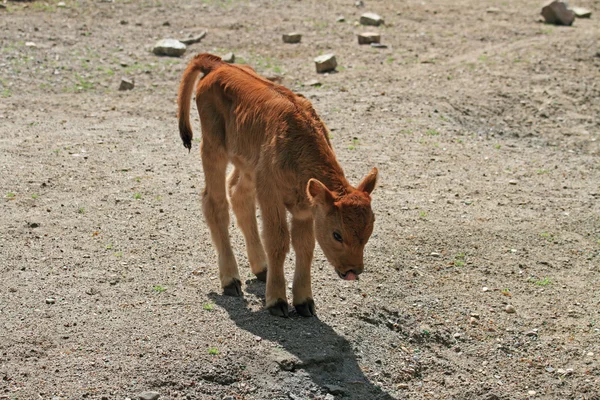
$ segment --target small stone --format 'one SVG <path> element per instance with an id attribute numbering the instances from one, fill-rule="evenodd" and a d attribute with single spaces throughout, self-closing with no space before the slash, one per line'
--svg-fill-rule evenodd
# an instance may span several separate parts
<path id="1" fill-rule="evenodd" d="M 337 66 L 337 62 L 334 54 L 326 54 L 316 57 L 314 60 L 316 67 L 317 73 L 323 73 L 335 70 Z"/>
<path id="2" fill-rule="evenodd" d="M 533 396 L 537 395 L 536 394 L 536 391 L 530 390 L 529 392 L 528 390 L 528 395 Z"/>
<path id="3" fill-rule="evenodd" d="M 367 32 L 356 35 L 358 38 L 358 42 L 360 45 L 367 44 L 375 43 L 379 43 L 381 38 L 380 34 L 375 32 Z"/>
<path id="4" fill-rule="evenodd" d="M 334 395 L 328 393 L 328 394 L 325 395 L 325 400 L 335 400 L 335 399 Z"/>
<path id="5" fill-rule="evenodd" d="M 45 302 L 47 303 L 45 304 L 54 304 L 56 303 L 56 299 L 54 298 L 46 298 Z"/>
<path id="6" fill-rule="evenodd" d="M 379 43 L 372 43 L 369 45 L 373 48 L 378 48 L 383 49 L 388 48 L 388 45 Z"/>
<path id="7" fill-rule="evenodd" d="M 200 42 L 206 35 L 207 33 L 206 31 L 202 31 L 199 35 L 191 37 L 184 39 L 178 40 L 182 43 L 186 45 L 189 45 Z"/>
<path id="8" fill-rule="evenodd" d="M 171 26 L 170 22 L 168 21 L 164 21 L 162 25 L 165 26 Z"/>
<path id="9" fill-rule="evenodd" d="M 159 399 L 160 395 L 159 393 L 150 391 L 148 391 L 146 392 L 140 393 L 138 396 L 139 400 L 155 400 Z"/>
<path id="10" fill-rule="evenodd" d="M 221 400 L 235 400 L 234 396 L 226 396 Z"/>
<path id="11" fill-rule="evenodd" d="M 434 252 L 430 253 L 430 256 L 433 257 L 437 258 L 441 257 L 441 254 L 436 252 Z"/>
<path id="12" fill-rule="evenodd" d="M 538 333 L 537 332 L 532 330 L 533 331 L 529 331 L 525 333 L 526 336 L 531 337 L 537 337 L 538 335 Z"/>
<path id="13" fill-rule="evenodd" d="M 12 293 L 16 293 L 17 291 L 17 289 L 13 287 L 11 287 L 7 290 Z"/>
<path id="14" fill-rule="evenodd" d="M 552 373 L 556 370 L 553 367 L 549 366 L 544 369 L 549 373 Z"/>
<path id="15" fill-rule="evenodd" d="M 406 383 L 401 383 L 397 385 L 397 388 L 400 389 L 408 389 L 409 387 L 410 386 Z"/>
<path id="16" fill-rule="evenodd" d="M 186 50 L 186 45 L 179 41 L 174 39 L 162 39 L 156 43 L 152 51 L 154 54 L 174 57 L 178 57 L 184 54 Z"/>
<path id="17" fill-rule="evenodd" d="M 222 60 L 227 63 L 231 63 L 230 64 L 235 62 L 235 56 L 233 52 L 229 52 L 231 53 L 228 53 L 222 57 Z"/>
<path id="18" fill-rule="evenodd" d="M 487 287 L 483 287 L 482 290 L 484 292 L 488 292 L 490 289 Z"/>
<path id="19" fill-rule="evenodd" d="M 477 319 L 480 319 L 480 314 L 476 313 L 471 313 L 470 316 Z"/>
<path id="20" fill-rule="evenodd" d="M 506 312 L 510 314 L 515 313 L 516 313 L 516 311 L 515 307 L 511 305 L 507 305 L 505 309 Z"/>
<path id="21" fill-rule="evenodd" d="M 312 80 L 307 81 L 302 84 L 305 86 L 311 86 L 315 87 L 320 86 L 322 85 L 320 81 L 316 79 L 312 79 Z"/>
<path id="22" fill-rule="evenodd" d="M 338 23 L 341 23 L 346 21 L 344 16 L 339 16 L 336 18 L 336 22 Z"/>
<path id="23" fill-rule="evenodd" d="M 457 333 L 453 334 L 453 337 L 456 339 L 458 339 L 462 337 L 464 335 L 461 333 Z"/>
<path id="24" fill-rule="evenodd" d="M 41 225 L 40 224 L 35 222 L 31 222 L 27 225 L 31 228 L 37 228 Z"/>
<path id="25" fill-rule="evenodd" d="M 66 3 L 64 2 L 58 2 L 57 5 L 57 7 L 61 8 L 65 8 L 66 7 Z"/>
<path id="26" fill-rule="evenodd" d="M 126 20 L 120 20 L 120 24 L 123 25 L 127 25 L 128 23 L 128 21 Z"/>
<path id="27" fill-rule="evenodd" d="M 255 341 L 258 342 L 262 341 L 262 337 L 258 336 L 255 336 Z"/>
<path id="28" fill-rule="evenodd" d="M 591 10 L 585 9 L 587 8 L 577 7 L 573 7 L 572 10 L 577 18 L 590 18 L 592 13 Z"/>
<path id="29" fill-rule="evenodd" d="M 509 180 L 509 184 L 512 185 L 517 185 L 518 181 L 516 180 Z"/>
<path id="30" fill-rule="evenodd" d="M 593 357 L 594 355 L 594 353 L 592 352 L 588 352 L 586 355 L 589 357 Z"/>
<path id="31" fill-rule="evenodd" d="M 357 0 L 359 1 L 355 1 L 354 5 L 356 6 L 354 7 L 360 8 L 364 7 L 364 2 L 361 0 Z"/>
<path id="32" fill-rule="evenodd" d="M 133 89 L 135 84 L 133 79 L 122 78 L 120 83 L 119 90 L 122 91 L 131 90 Z"/>
<path id="33" fill-rule="evenodd" d="M 300 43 L 302 36 L 300 33 L 293 32 L 293 33 L 284 34 L 282 35 L 282 39 L 284 43 L 289 43 L 291 44 Z"/>
<path id="34" fill-rule="evenodd" d="M 470 321 L 469 321 L 471 325 L 477 325 L 478 323 L 478 322 L 477 318 L 473 317 L 470 317 Z"/>
<path id="35" fill-rule="evenodd" d="M 566 2 L 557 0 L 555 0 L 543 6 L 541 13 L 546 23 L 569 26 L 573 24 L 575 17 L 575 13 L 571 10 L 569 10 Z"/>
<path id="36" fill-rule="evenodd" d="M 360 24 L 364 25 L 373 26 L 378 26 L 382 24 L 384 24 L 384 20 L 379 15 L 374 13 L 368 12 L 369 13 L 364 13 L 360 18 Z"/>
<path id="37" fill-rule="evenodd" d="M 344 393 L 344 389 L 342 387 L 335 385 L 331 385 L 327 384 L 322 386 L 330 393 L 334 395 L 338 395 Z"/>
<path id="38" fill-rule="evenodd" d="M 25 45 L 27 47 L 37 47 L 35 43 L 33 42 L 26 42 Z"/>
<path id="39" fill-rule="evenodd" d="M 495 14 L 500 13 L 500 9 L 495 7 L 491 7 L 487 9 L 486 12 L 491 14 Z"/>

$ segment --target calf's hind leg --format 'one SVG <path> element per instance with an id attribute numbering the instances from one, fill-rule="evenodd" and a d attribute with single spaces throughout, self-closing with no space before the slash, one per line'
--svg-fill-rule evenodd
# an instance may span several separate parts
<path id="1" fill-rule="evenodd" d="M 229 212 L 226 191 L 226 168 L 228 163 L 227 154 L 222 147 L 211 142 L 209 135 L 213 132 L 206 132 L 205 125 L 203 122 L 203 139 L 201 147 L 201 154 L 206 186 L 203 193 L 203 212 L 211 234 L 212 239 L 217 251 L 220 281 L 226 295 L 237 296 L 242 296 L 241 282 L 237 265 L 230 241 L 228 229 L 229 223 Z"/>
<path id="2" fill-rule="evenodd" d="M 255 183 L 252 176 L 235 168 L 230 175 L 228 179 L 231 204 L 237 219 L 237 223 L 244 236 L 246 244 L 248 257 L 252 273 L 261 281 L 266 281 L 267 271 L 267 265 L 265 252 L 259 235 L 256 216 L 256 200 Z"/>

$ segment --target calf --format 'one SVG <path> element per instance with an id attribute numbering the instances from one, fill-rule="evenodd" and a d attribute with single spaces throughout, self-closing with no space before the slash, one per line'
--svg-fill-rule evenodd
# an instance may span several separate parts
<path id="1" fill-rule="evenodd" d="M 266 282 L 266 306 L 274 316 L 289 316 L 283 265 L 290 243 L 290 230 L 288 226 L 286 210 L 291 214 L 291 242 L 297 256 L 293 285 L 293 304 L 300 315 L 311 316 L 316 313 L 312 296 L 310 271 L 316 238 L 328 260 L 342 279 L 355 280 L 363 270 L 363 250 L 373 230 L 374 219 L 370 195 L 376 185 L 377 169 L 373 168 L 357 187 L 349 185 L 331 147 L 328 130 L 307 99 L 261 77 L 251 67 L 226 64 L 219 57 L 209 54 L 200 54 L 191 60 L 183 75 L 178 96 L 178 114 L 180 135 L 185 147 L 190 150 L 193 136 L 189 120 L 191 96 L 199 74 L 204 73 L 196 88 L 196 101 L 202 129 L 201 156 L 205 178 L 205 188 L 203 192 L 203 212 L 217 251 L 220 280 L 226 295 L 242 296 L 239 271 L 229 238 L 229 202 L 245 239 L 250 267 L 257 278 Z M 262 240 L 259 234 L 256 217 L 256 199 L 260 207 L 263 220 Z M 229 162 L 234 168 L 227 179 L 225 174 Z"/>

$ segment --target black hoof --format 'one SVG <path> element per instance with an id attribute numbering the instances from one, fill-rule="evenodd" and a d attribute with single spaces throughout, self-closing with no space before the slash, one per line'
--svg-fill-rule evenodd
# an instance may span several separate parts
<path id="1" fill-rule="evenodd" d="M 295 309 L 298 314 L 304 317 L 311 317 L 315 315 L 316 315 L 314 302 L 313 299 L 309 299 L 304 302 L 305 303 L 295 305 Z"/>
<path id="2" fill-rule="evenodd" d="M 233 279 L 233 280 L 230 284 L 223 288 L 223 294 L 229 296 L 238 297 L 242 296 L 241 283 L 241 281 L 237 279 Z"/>
<path id="3" fill-rule="evenodd" d="M 258 281 L 266 282 L 267 276 L 267 270 L 263 270 L 265 271 L 259 272 L 259 273 L 255 275 Z"/>
<path id="4" fill-rule="evenodd" d="M 278 299 L 276 303 L 272 306 L 268 308 L 270 313 L 275 316 L 283 317 L 287 318 L 289 315 L 288 305 L 287 301 L 280 299 Z"/>

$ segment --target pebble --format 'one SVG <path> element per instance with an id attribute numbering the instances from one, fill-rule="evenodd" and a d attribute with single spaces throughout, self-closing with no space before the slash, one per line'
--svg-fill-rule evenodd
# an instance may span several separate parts
<path id="1" fill-rule="evenodd" d="M 511 305 L 507 305 L 505 309 L 506 312 L 509 313 L 516 313 L 516 311 L 515 307 Z"/>
<path id="2" fill-rule="evenodd" d="M 366 44 L 376 43 L 380 43 L 380 41 L 381 37 L 379 33 L 373 32 L 364 32 L 366 33 L 361 33 L 357 35 L 358 39 L 358 43 L 361 45 Z"/>
<path id="3" fill-rule="evenodd" d="M 544 369 L 549 373 L 551 373 L 555 371 L 555 369 L 553 367 L 549 366 Z"/>
<path id="4" fill-rule="evenodd" d="M 495 7 L 491 7 L 487 9 L 486 12 L 491 14 L 495 14 L 500 13 L 500 9 Z"/>
<path id="5" fill-rule="evenodd" d="M 344 389 L 342 387 L 335 385 L 326 384 L 322 386 L 330 393 L 334 395 L 336 395 L 344 393 Z"/>
<path id="6" fill-rule="evenodd" d="M 120 91 L 132 90 L 133 89 L 135 85 L 135 82 L 132 78 L 131 80 L 127 78 L 122 78 L 120 83 L 119 90 Z"/>
<path id="7" fill-rule="evenodd" d="M 35 43 L 33 42 L 26 42 L 25 45 L 27 47 L 37 47 Z"/>
<path id="8" fill-rule="evenodd" d="M 336 22 L 341 23 L 346 21 L 345 17 L 343 16 L 339 16 L 336 18 Z"/>
<path id="9" fill-rule="evenodd" d="M 321 84 L 322 83 L 318 80 L 314 79 L 307 81 L 302 84 L 305 86 L 320 86 Z"/>
<path id="10" fill-rule="evenodd" d="M 526 336 L 531 337 L 537 337 L 538 335 L 538 333 L 537 332 L 532 330 L 533 331 L 529 331 L 525 333 Z"/>
<path id="11" fill-rule="evenodd" d="M 58 2 L 57 5 L 57 7 L 61 8 L 65 8 L 66 7 L 66 3 L 64 2 Z"/>
<path id="12" fill-rule="evenodd" d="M 473 317 L 470 317 L 470 324 L 473 325 L 477 325 L 478 323 L 478 322 L 477 318 Z"/>
<path id="13" fill-rule="evenodd" d="M 487 287 L 483 287 L 482 290 L 484 292 L 488 292 L 490 289 Z"/>
<path id="14" fill-rule="evenodd" d="M 357 0 L 359 1 L 355 1 L 354 5 L 356 6 L 354 7 L 360 8 L 364 7 L 364 2 L 361 0 Z"/>
<path id="15" fill-rule="evenodd" d="M 374 13 L 368 12 L 369 13 L 364 13 L 360 18 L 360 24 L 365 25 L 374 26 L 378 26 L 384 23 L 384 20 L 379 15 Z"/>
<path id="16" fill-rule="evenodd" d="M 471 313 L 470 316 L 477 319 L 480 319 L 480 314 L 476 313 Z"/>
<path id="17" fill-rule="evenodd" d="M 208 32 L 204 31 L 199 34 L 199 35 L 191 37 L 190 37 L 186 39 L 179 40 L 180 42 L 186 45 L 189 45 L 200 42 L 206 35 L 207 33 Z"/>
<path id="18" fill-rule="evenodd" d="M 186 50 L 186 45 L 179 41 L 174 39 L 162 39 L 156 43 L 152 51 L 154 54 L 174 57 L 178 57 L 184 54 Z"/>
<path id="19" fill-rule="evenodd" d="M 374 48 L 382 48 L 380 49 L 388 48 L 388 45 L 379 43 L 371 43 L 370 46 Z"/>
<path id="20" fill-rule="evenodd" d="M 155 400 L 159 399 L 160 395 L 159 393 L 150 391 L 148 391 L 146 392 L 140 393 L 138 396 L 139 400 Z"/>
<path id="21" fill-rule="evenodd" d="M 293 33 L 284 34 L 282 35 L 282 39 L 284 43 L 289 43 L 291 44 L 300 43 L 302 36 L 300 33 L 293 32 Z"/>
<path id="22" fill-rule="evenodd" d="M 323 73 L 335 70 L 337 66 L 336 58 L 334 54 L 326 54 L 316 57 L 314 60 L 316 67 L 317 73 Z"/>
<path id="23" fill-rule="evenodd" d="M 54 298 L 46 298 L 45 302 L 47 303 L 45 304 L 54 304 L 56 303 L 56 299 Z"/>
<path id="24" fill-rule="evenodd" d="M 585 9 L 587 8 L 577 7 L 573 7 L 572 10 L 577 18 L 590 18 L 592 13 L 591 10 Z"/>
<path id="25" fill-rule="evenodd" d="M 565 25 L 569 26 L 573 24 L 575 18 L 575 14 L 572 10 L 568 9 L 568 6 L 566 2 L 557 0 L 554 0 L 547 4 L 543 7 L 541 13 L 546 23 L 554 24 L 559 25 Z"/>
<path id="26" fill-rule="evenodd" d="M 509 180 L 508 184 L 509 183 L 511 185 L 517 185 L 518 181 L 516 180 Z"/>
<path id="27" fill-rule="evenodd" d="M 233 52 L 229 52 L 231 53 L 228 53 L 222 57 L 222 60 L 227 63 L 231 63 L 230 64 L 235 62 L 235 56 Z"/>
<path id="28" fill-rule="evenodd" d="M 537 395 L 536 394 L 536 391 L 530 390 L 529 392 L 528 390 L 528 395 L 533 396 Z"/>
<path id="29" fill-rule="evenodd" d="M 436 252 L 434 252 L 430 253 L 431 258 L 432 257 L 436 257 L 437 258 L 441 257 L 441 254 Z"/>

